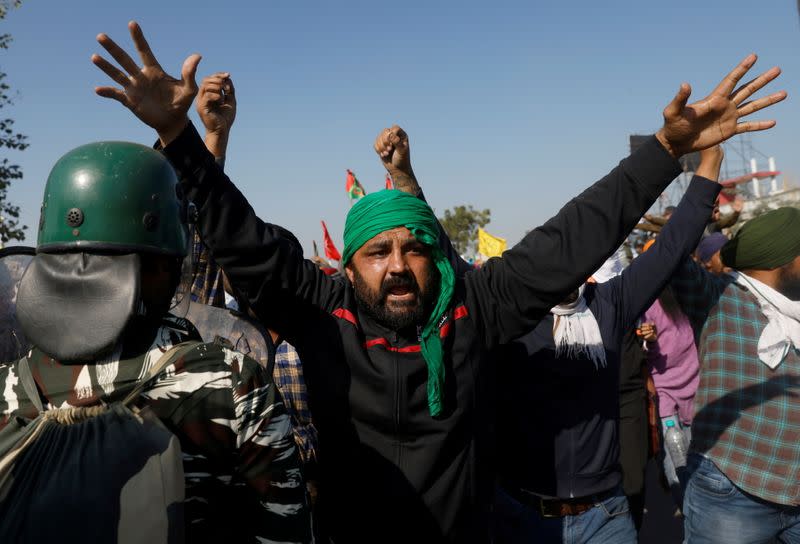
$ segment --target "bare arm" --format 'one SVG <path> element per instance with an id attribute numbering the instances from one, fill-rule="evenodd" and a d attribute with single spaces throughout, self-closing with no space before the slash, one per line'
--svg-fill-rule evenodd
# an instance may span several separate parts
<path id="1" fill-rule="evenodd" d="M 214 155 L 218 162 L 224 162 L 231 130 L 234 123 L 237 111 L 237 103 L 234 85 L 229 73 L 225 72 L 218 72 L 203 79 L 200 86 L 195 105 L 196 109 L 205 128 L 204 141 L 208 150 Z"/>
<path id="2" fill-rule="evenodd" d="M 414 195 L 427 202 L 411 166 L 409 137 L 407 133 L 399 126 L 395 125 L 385 129 L 376 138 L 374 148 L 394 183 L 395 189 Z M 439 245 L 451 263 L 458 277 L 474 269 L 471 265 L 463 259 L 453 246 L 444 228 L 439 223 Z"/>
<path id="3" fill-rule="evenodd" d="M 408 135 L 401 127 L 395 125 L 390 128 L 386 128 L 377 136 L 374 146 L 375 150 L 393 181 L 395 188 L 418 197 L 422 191 L 418 183 L 411 164 L 410 153 L 410 147 Z"/>

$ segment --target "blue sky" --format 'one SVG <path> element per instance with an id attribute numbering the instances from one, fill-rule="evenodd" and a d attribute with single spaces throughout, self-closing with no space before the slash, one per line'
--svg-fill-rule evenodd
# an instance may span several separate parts
<path id="1" fill-rule="evenodd" d="M 796 103 L 800 80 L 800 23 L 795 0 L 634 2 L 621 0 L 540 2 L 409 1 L 400 3 L 283 1 L 206 3 L 183 1 L 26 1 L 0 24 L 15 37 L 10 50 L 0 53 L 0 66 L 18 95 L 15 105 L 3 110 L 30 139 L 30 149 L 5 155 L 22 166 L 25 178 L 10 190 L 10 199 L 22 207 L 24 221 L 34 229 L 48 169 L 67 150 L 87 142 L 110 139 L 152 143 L 156 135 L 117 103 L 94 96 L 93 87 L 108 80 L 88 59 L 101 50 L 94 37 L 103 31 L 132 51 L 126 24 L 131 18 L 139 21 L 163 67 L 176 76 L 185 57 L 196 51 L 203 55 L 198 76 L 221 70 L 232 72 L 240 107 L 229 148 L 227 170 L 262 218 L 294 230 L 310 254 L 312 239 L 321 240 L 319 220 L 325 219 L 339 247 L 348 203 L 344 190 L 345 169 L 353 169 L 368 191 L 382 188 L 383 170 L 371 146 L 381 128 L 398 123 L 410 133 L 415 171 L 437 213 L 460 203 L 491 208 L 493 219 L 487 230 L 515 242 L 626 156 L 628 134 L 654 132 L 661 124 L 661 112 L 683 80 L 693 84 L 695 98 L 703 97 L 734 64 L 751 51 L 759 54 L 758 72 L 778 64 L 785 72 L 769 90 L 787 89 L 790 98 L 771 111 L 779 126 L 751 139 L 757 150 L 777 158 L 778 166 L 795 184 L 800 178 L 800 154 L 796 149 L 800 115 Z M 729 150 L 732 169 L 740 162 Z"/>

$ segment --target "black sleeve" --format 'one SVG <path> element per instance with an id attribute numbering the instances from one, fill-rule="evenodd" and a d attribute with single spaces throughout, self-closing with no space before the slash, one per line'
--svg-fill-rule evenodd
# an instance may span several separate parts
<path id="1" fill-rule="evenodd" d="M 284 334 L 291 332 L 285 330 L 285 323 L 299 324 L 301 319 L 298 313 L 306 306 L 315 306 L 331 312 L 342 297 L 343 285 L 331 280 L 310 261 L 303 259 L 302 250 L 296 239 L 287 229 L 261 221 L 245 198 L 231 182 L 207 150 L 191 122 L 182 133 L 163 150 L 177 172 L 187 198 L 195 204 L 199 213 L 198 224 L 202 239 L 235 288 L 247 299 L 251 307 L 266 326 Z"/>
<path id="2" fill-rule="evenodd" d="M 604 284 L 603 296 L 608 296 L 612 304 L 616 307 L 622 330 L 627 330 L 656 299 L 685 258 L 693 251 L 702 235 L 716 198 L 722 188 L 719 184 L 696 175 L 692 180 L 689 187 L 669 221 L 665 225 L 652 247 L 646 252 L 638 257 L 617 277 Z"/>
<path id="3" fill-rule="evenodd" d="M 616 250 L 646 211 L 681 170 L 679 163 L 662 147 L 655 137 L 651 137 L 647 142 L 606 176 L 563 207 L 557 215 L 525 236 L 518 244 L 498 258 L 489 259 L 481 269 L 466 275 L 468 306 L 482 328 L 488 347 L 509 341 L 531 330 L 549 310 L 596 271 L 606 258 Z"/>

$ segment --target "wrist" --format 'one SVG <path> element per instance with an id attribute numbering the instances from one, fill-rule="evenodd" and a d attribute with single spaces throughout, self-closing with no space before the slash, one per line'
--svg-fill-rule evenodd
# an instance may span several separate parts
<path id="1" fill-rule="evenodd" d="M 163 148 L 167 146 L 181 134 L 189 123 L 188 116 L 184 116 L 182 119 L 165 127 L 157 129 L 157 132 Z"/>
<path id="2" fill-rule="evenodd" d="M 226 153 L 228 141 L 228 133 L 211 132 L 207 132 L 204 139 L 205 144 L 210 153 L 217 158 L 224 157 Z"/>
<path id="3" fill-rule="evenodd" d="M 721 161 L 715 161 L 710 164 L 705 162 L 701 162 L 696 171 L 695 174 L 715 182 L 719 181 L 719 175 L 721 167 Z"/>
<path id="4" fill-rule="evenodd" d="M 683 153 L 676 149 L 670 141 L 669 141 L 664 133 L 664 129 L 662 127 L 655 135 L 656 138 L 662 146 L 672 157 L 676 159 L 680 157 Z"/>
<path id="5" fill-rule="evenodd" d="M 385 167 L 388 173 L 393 177 L 396 175 L 401 176 L 414 177 L 413 169 L 410 164 L 401 166 L 397 166 L 390 164 L 385 164 Z"/>

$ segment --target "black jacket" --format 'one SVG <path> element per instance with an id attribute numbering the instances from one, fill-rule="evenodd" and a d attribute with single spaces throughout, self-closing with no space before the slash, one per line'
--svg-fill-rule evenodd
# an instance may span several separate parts
<path id="1" fill-rule="evenodd" d="M 502 348 L 497 364 L 501 376 L 509 379 L 498 388 L 503 394 L 498 396 L 499 464 L 502 485 L 512 492 L 524 489 L 541 496 L 565 499 L 590 496 L 612 490 L 622 481 L 619 459 L 618 425 L 620 408 L 619 382 L 622 342 L 624 336 L 659 295 L 675 271 L 697 245 L 721 187 L 718 183 L 695 176 L 672 217 L 662 230 L 655 244 L 644 254 L 635 259 L 619 276 L 600 284 L 588 284 L 583 297 L 597 322 L 606 354 L 606 367 L 597 367 L 588 357 L 556 357 L 553 333 L 554 317 L 549 315 L 530 333 Z"/>
<path id="2" fill-rule="evenodd" d="M 679 164 L 653 139 L 594 186 L 566 205 L 557 216 L 533 231 L 500 259 L 492 259 L 481 268 L 458 279 L 452 304 L 439 332 L 444 337 L 446 375 L 444 416 L 434 419 L 429 415 L 426 392 L 427 367 L 416 340 L 386 329 L 360 313 L 350 284 L 333 281 L 307 260 L 279 227 L 262 222 L 244 198 L 215 163 L 191 125 L 163 151 L 176 168 L 188 197 L 197 205 L 202 236 L 217 261 L 266 326 L 275 329 L 299 349 L 311 395 L 311 407 L 320 433 L 321 513 L 335 542 L 485 542 L 488 538 L 486 517 L 494 468 L 491 463 L 492 385 L 491 349 L 531 330 L 550 308 L 592 273 L 620 243 L 680 169 Z"/>

